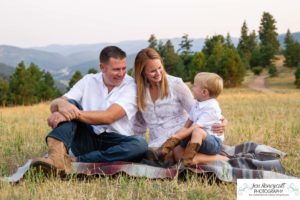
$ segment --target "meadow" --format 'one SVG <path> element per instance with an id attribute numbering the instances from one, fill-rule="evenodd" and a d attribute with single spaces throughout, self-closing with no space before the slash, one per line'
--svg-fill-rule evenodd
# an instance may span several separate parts
<path id="1" fill-rule="evenodd" d="M 225 144 L 233 145 L 249 141 L 265 144 L 286 152 L 287 156 L 281 159 L 283 165 L 289 174 L 300 178 L 300 90 L 293 85 L 294 78 L 290 69 L 282 68 L 278 77 L 267 78 L 267 85 L 273 92 L 264 93 L 251 90 L 246 87 L 247 83 L 254 76 L 250 74 L 246 79 L 244 88 L 226 89 L 219 98 L 220 105 L 229 123 L 226 129 L 225 138 Z M 0 199 L 99 199 L 225 199 L 236 199 L 236 184 L 230 183 L 216 182 L 206 177 L 195 175 L 188 175 L 186 179 L 180 178 L 161 180 L 152 180 L 144 178 L 133 178 L 122 174 L 112 177 L 108 176 L 84 180 L 73 179 L 63 180 L 52 177 L 47 179 L 30 174 L 17 185 L 0 182 Z M 6 108 L 0 108 L 0 177 L 6 176 L 12 173 L 28 159 L 38 156 L 47 151 L 44 138 L 50 129 L 47 125 L 46 120 L 49 114 L 49 101 L 37 105 Z"/>

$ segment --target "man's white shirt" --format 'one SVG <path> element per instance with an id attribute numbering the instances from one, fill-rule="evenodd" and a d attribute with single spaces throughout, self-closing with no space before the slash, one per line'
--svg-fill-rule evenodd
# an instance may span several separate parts
<path id="1" fill-rule="evenodd" d="M 135 115 L 137 111 L 136 96 L 136 85 L 132 77 L 126 75 L 124 79 L 120 85 L 112 89 L 110 93 L 108 93 L 108 90 L 103 81 L 103 75 L 101 72 L 96 74 L 90 74 L 86 75 L 73 86 L 64 96 L 69 99 L 73 99 L 80 103 L 84 111 L 104 111 L 108 108 L 113 104 L 117 104 L 123 108 L 127 115 L 111 124 L 107 125 L 92 125 L 93 129 L 96 134 L 100 134 L 104 132 L 115 132 L 119 133 L 123 135 L 133 135 L 133 132 L 131 120 Z"/>

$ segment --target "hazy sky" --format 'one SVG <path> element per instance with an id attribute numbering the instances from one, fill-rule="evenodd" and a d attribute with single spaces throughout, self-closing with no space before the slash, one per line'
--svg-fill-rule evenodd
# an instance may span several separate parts
<path id="1" fill-rule="evenodd" d="M 279 33 L 285 33 L 289 27 L 292 32 L 300 31 L 300 0 L 0 0 L 0 44 L 14 45 L 21 47 L 42 46 L 52 44 L 77 44 L 107 42 L 116 42 L 126 40 L 148 39 L 150 34 L 154 33 L 158 39 L 166 38 L 181 37 L 185 32 L 192 38 L 211 36 L 215 34 L 221 34 L 225 35 L 228 31 L 232 36 L 240 37 L 240 29 L 245 19 L 250 30 L 258 30 L 262 13 L 265 11 L 270 12 L 276 20 Z"/>

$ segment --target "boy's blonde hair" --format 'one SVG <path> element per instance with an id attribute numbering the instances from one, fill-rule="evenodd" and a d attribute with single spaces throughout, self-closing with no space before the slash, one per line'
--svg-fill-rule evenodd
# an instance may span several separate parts
<path id="1" fill-rule="evenodd" d="M 214 73 L 205 72 L 201 72 L 197 74 L 194 79 L 194 83 L 198 82 L 199 83 L 201 84 L 203 88 L 208 90 L 210 97 L 217 98 L 223 89 L 223 80 L 218 74 Z"/>

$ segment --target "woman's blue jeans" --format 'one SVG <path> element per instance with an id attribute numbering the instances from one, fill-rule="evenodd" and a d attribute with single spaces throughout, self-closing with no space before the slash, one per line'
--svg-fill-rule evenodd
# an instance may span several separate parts
<path id="1" fill-rule="evenodd" d="M 66 149 L 71 149 L 72 153 L 76 156 L 79 162 L 101 162 L 124 161 L 133 161 L 137 162 L 142 159 L 148 148 L 147 143 L 143 137 L 139 136 L 127 136 L 112 132 L 105 132 L 99 135 L 96 135 L 93 130 L 92 126 L 78 121 L 74 121 L 61 123 L 49 133 L 47 137 L 52 137 L 57 139 L 61 141 L 65 144 Z M 75 105 L 80 109 L 82 109 L 81 105 L 77 102 L 73 100 L 69 100 L 69 102 Z"/>

